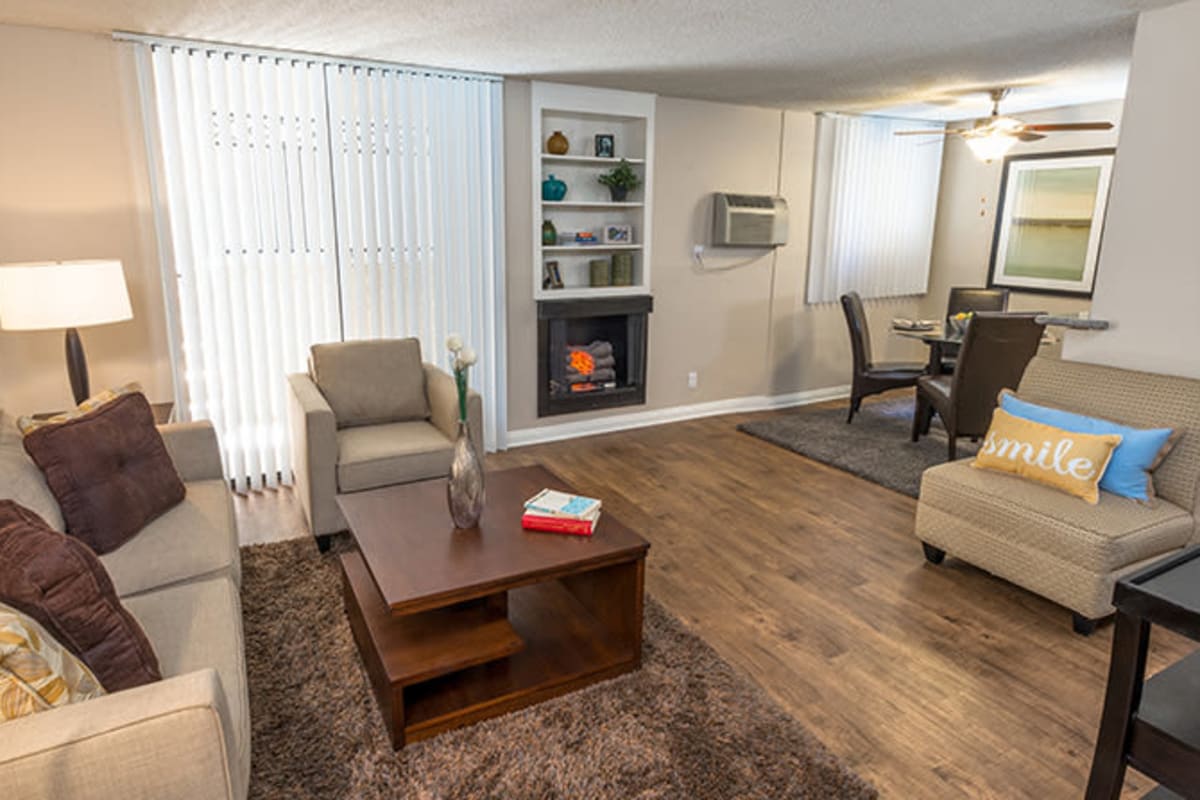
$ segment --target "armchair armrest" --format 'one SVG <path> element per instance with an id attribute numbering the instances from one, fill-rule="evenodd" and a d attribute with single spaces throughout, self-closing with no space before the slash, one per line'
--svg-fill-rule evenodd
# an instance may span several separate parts
<path id="1" fill-rule="evenodd" d="M 233 775 L 228 757 L 224 699 L 215 670 L 207 669 L 10 721 L 0 737 L 0 782 L 6 797 L 58 797 L 76 800 L 125 800 L 132 797 L 176 797 L 191 800 L 233 800 L 244 796 L 248 776 Z"/>
<path id="2" fill-rule="evenodd" d="M 217 436 L 213 425 L 206 420 L 186 423 L 175 423 L 158 426 L 171 459 L 184 482 L 206 480 L 224 480 L 224 473 L 222 459 Z"/>
<path id="3" fill-rule="evenodd" d="M 451 440 L 457 439 L 457 424 L 459 416 L 457 388 L 454 378 L 450 374 L 430 363 L 425 363 L 426 391 L 431 413 L 430 422 Z M 468 417 L 472 442 L 481 458 L 484 454 L 483 435 L 482 398 L 476 391 L 468 390 Z"/>
<path id="4" fill-rule="evenodd" d="M 292 461 L 296 492 L 314 535 L 318 536 L 340 532 L 346 528 L 345 520 L 336 504 L 338 449 L 336 420 L 331 407 L 310 376 L 302 373 L 288 375 L 289 392 L 288 413 L 291 431 Z"/>

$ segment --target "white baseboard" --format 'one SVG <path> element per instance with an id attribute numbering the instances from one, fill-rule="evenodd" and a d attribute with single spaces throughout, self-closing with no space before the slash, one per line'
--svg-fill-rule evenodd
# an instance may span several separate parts
<path id="1" fill-rule="evenodd" d="M 651 426 L 723 414 L 751 412 L 804 405 L 849 397 L 850 389 L 849 385 L 844 385 L 771 396 L 751 396 L 657 409 L 509 431 L 506 437 L 507 447 L 511 448 Z"/>

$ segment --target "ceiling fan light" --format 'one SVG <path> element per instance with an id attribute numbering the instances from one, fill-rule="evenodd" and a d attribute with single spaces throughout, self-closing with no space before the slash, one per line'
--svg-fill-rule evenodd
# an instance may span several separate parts
<path id="1" fill-rule="evenodd" d="M 967 137 L 966 142 L 974 155 L 982 161 L 989 162 L 999 158 L 1003 158 L 1015 144 L 1017 140 L 1014 136 L 1004 133 L 992 133 L 987 135 Z"/>

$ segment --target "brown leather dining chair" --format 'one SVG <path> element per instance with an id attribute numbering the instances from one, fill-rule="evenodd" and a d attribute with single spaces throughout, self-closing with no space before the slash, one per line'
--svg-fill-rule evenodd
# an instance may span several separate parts
<path id="1" fill-rule="evenodd" d="M 957 368 L 952 375 L 924 376 L 918 380 L 912 431 L 912 442 L 928 432 L 934 412 L 940 416 L 947 431 L 949 461 L 957 458 L 956 441 L 960 436 L 979 437 L 986 434 L 1001 388 L 1016 388 L 1027 365 L 1037 351 L 1045 326 L 1035 321 L 1036 314 L 1009 314 L 993 312 L 977 312 L 970 323 L 963 340 Z"/>
<path id="2" fill-rule="evenodd" d="M 863 397 L 892 389 L 913 386 L 924 372 L 924 365 L 909 363 L 873 363 L 868 325 L 860 296 L 854 291 L 842 295 L 840 299 L 849 330 L 853 360 L 850 406 L 847 421 L 848 425 L 860 408 Z"/>
<path id="3" fill-rule="evenodd" d="M 978 312 L 1007 311 L 1010 293 L 1006 288 L 960 287 L 950 287 L 945 318 L 947 320 L 959 313 L 968 312 Z M 942 373 L 950 373 L 954 371 L 959 350 L 959 345 L 946 343 L 943 347 Z"/>
<path id="4" fill-rule="evenodd" d="M 946 315 L 947 319 L 961 312 L 978 312 L 1007 311 L 1009 299 L 1009 290 L 1002 288 L 952 287 L 949 291 Z"/>

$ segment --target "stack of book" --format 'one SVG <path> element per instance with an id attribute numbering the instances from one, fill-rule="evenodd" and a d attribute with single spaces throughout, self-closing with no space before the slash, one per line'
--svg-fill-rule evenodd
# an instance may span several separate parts
<path id="1" fill-rule="evenodd" d="M 599 500 L 548 489 L 544 489 L 524 503 L 522 527 L 527 530 L 541 531 L 588 536 L 592 535 L 599 518 L 601 510 L 601 504 Z"/>

